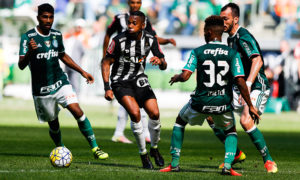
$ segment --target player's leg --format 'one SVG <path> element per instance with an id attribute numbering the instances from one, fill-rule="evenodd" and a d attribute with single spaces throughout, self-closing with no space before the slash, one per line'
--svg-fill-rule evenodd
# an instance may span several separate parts
<path id="1" fill-rule="evenodd" d="M 158 148 L 158 144 L 160 137 L 161 125 L 159 117 L 159 110 L 158 106 L 157 101 L 156 99 L 149 99 L 144 102 L 144 108 L 150 118 L 148 122 L 148 126 L 150 134 L 151 143 L 150 154 L 155 160 L 156 165 L 160 166 L 164 166 L 164 160 L 160 153 L 159 152 Z"/>
<path id="2" fill-rule="evenodd" d="M 214 122 L 213 123 L 213 118 L 210 116 L 206 118 L 207 121 L 209 125 L 212 129 L 214 133 L 220 141 L 224 144 L 225 144 L 226 135 L 224 131 L 225 130 L 219 129 L 221 128 L 216 128 Z M 234 164 L 239 162 L 243 162 L 246 158 L 246 156 L 244 152 L 243 152 L 237 147 L 233 163 L 231 164 Z M 223 162 L 220 166 L 219 164 L 219 169 L 222 169 L 224 167 L 224 163 Z"/>
<path id="3" fill-rule="evenodd" d="M 159 170 L 162 172 L 179 171 L 179 164 L 180 154 L 184 137 L 184 133 L 186 124 L 188 123 L 192 125 L 202 125 L 206 116 L 198 112 L 191 108 L 191 101 L 189 101 L 180 111 L 176 119 L 175 126 L 174 124 L 171 140 L 171 146 L 170 151 L 172 158 L 171 164 L 167 167 L 163 169 Z"/>
<path id="4" fill-rule="evenodd" d="M 130 96 L 123 96 L 119 102 L 121 103 L 128 113 L 131 119 L 131 128 L 136 139 L 143 166 L 143 168 L 149 169 L 153 169 L 153 166 L 148 156 L 148 154 L 146 148 L 145 138 L 144 136 L 142 123 L 140 120 L 140 108 L 137 102 L 134 97 Z"/>
<path id="5" fill-rule="evenodd" d="M 148 127 L 148 116 L 144 109 L 142 108 L 140 109 L 141 117 L 141 121 L 143 125 L 143 130 L 146 142 L 147 143 L 151 143 L 150 133 Z"/>
<path id="6" fill-rule="evenodd" d="M 181 150 L 183 142 L 184 136 L 185 127 L 187 123 L 181 119 L 180 115 L 178 115 L 176 119 L 176 121 L 173 127 L 173 129 L 171 139 L 171 144 L 170 153 L 172 157 L 172 160 L 170 165 L 165 168 L 161 169 L 160 172 L 176 172 L 180 171 L 179 165 L 180 155 Z"/>
<path id="7" fill-rule="evenodd" d="M 67 107 L 66 107 L 72 114 L 77 121 L 78 125 L 79 128 L 81 132 L 87 140 L 94 154 L 94 157 L 98 159 L 106 159 L 110 156 L 109 155 L 101 150 L 98 145 L 91 125 L 90 122 L 81 109 L 78 103 L 74 103 L 67 105 Z"/>
<path id="8" fill-rule="evenodd" d="M 49 128 L 49 134 L 54 143 L 55 143 L 56 147 L 63 146 L 65 145 L 63 144 L 61 134 L 59 122 L 57 117 L 56 119 L 52 120 L 54 121 L 50 121 L 48 122 Z"/>
<path id="9" fill-rule="evenodd" d="M 33 96 L 36 113 L 38 118 L 40 122 L 48 122 L 49 128 L 49 134 L 51 138 L 57 147 L 60 146 L 64 146 L 63 142 L 62 141 L 61 133 L 58 118 L 58 116 L 60 109 L 57 102 L 56 98 L 56 94 L 52 95 L 44 96 Z"/>
<path id="10" fill-rule="evenodd" d="M 116 142 L 127 143 L 133 143 L 130 140 L 125 137 L 124 132 L 126 125 L 126 124 L 128 120 L 128 114 L 124 107 L 120 105 L 118 112 L 118 119 L 114 133 L 113 138 L 112 136 L 112 141 Z"/>
<path id="11" fill-rule="evenodd" d="M 108 158 L 108 154 L 102 151 L 98 146 L 96 142 L 95 136 L 92 128 L 90 122 L 81 109 L 78 103 L 77 95 L 76 94 L 73 89 L 71 85 L 64 85 L 64 86 L 60 88 L 56 95 L 57 102 L 63 107 L 68 109 L 77 121 L 78 125 L 79 128 L 82 134 L 84 135 L 93 151 L 95 159 L 96 158 L 102 159 L 106 159 Z"/>
<path id="12" fill-rule="evenodd" d="M 257 149 L 261 154 L 266 168 L 268 172 L 272 173 L 276 173 L 278 171 L 276 163 L 273 160 L 270 154 L 263 135 L 260 131 L 255 125 L 249 113 L 249 107 L 245 105 L 241 116 L 240 122 L 243 128 L 247 133 L 250 137 Z M 258 110 L 260 115 L 261 113 L 262 115 L 268 96 L 268 90 L 267 92 L 263 92 L 256 90 L 255 90 L 251 92 L 250 96 L 251 96 L 252 103 Z"/>

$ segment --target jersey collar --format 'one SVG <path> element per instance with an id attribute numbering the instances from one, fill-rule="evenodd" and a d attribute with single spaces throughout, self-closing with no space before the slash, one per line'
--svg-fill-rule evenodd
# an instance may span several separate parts
<path id="1" fill-rule="evenodd" d="M 235 33 L 231 36 L 228 37 L 234 37 L 237 33 L 241 27 L 242 26 L 239 26 Z"/>
<path id="2" fill-rule="evenodd" d="M 40 33 L 39 32 L 37 28 L 37 26 L 34 28 L 37 33 L 38 34 L 43 37 L 49 37 L 51 33 L 51 30 L 50 30 L 48 35 L 44 35 Z"/>
<path id="3" fill-rule="evenodd" d="M 224 44 L 220 41 L 210 41 L 207 43 L 212 44 Z"/>

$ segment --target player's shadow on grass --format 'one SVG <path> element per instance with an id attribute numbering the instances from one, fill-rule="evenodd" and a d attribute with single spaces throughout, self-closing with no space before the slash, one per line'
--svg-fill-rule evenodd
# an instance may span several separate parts
<path id="1" fill-rule="evenodd" d="M 104 162 L 106 163 L 96 162 L 74 162 L 75 165 L 75 163 L 78 164 L 84 164 L 91 165 L 89 164 L 94 165 L 100 165 L 104 166 L 117 167 L 121 167 L 136 168 L 140 166 L 126 164 L 112 163 L 108 163 Z"/>
<path id="2" fill-rule="evenodd" d="M 48 155 L 42 154 L 36 154 L 28 153 L 30 154 L 20 153 L 7 153 L 3 152 L 5 153 L 0 153 L 0 157 L 1 155 L 6 156 L 18 156 L 33 157 L 48 157 Z"/>

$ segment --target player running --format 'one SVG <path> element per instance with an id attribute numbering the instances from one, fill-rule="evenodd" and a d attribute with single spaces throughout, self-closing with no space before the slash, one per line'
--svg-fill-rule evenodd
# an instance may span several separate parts
<path id="1" fill-rule="evenodd" d="M 154 168 L 148 156 L 146 148 L 145 138 L 143 132 L 143 127 L 141 121 L 140 108 L 144 108 L 150 118 L 148 127 L 150 132 L 151 140 L 150 156 L 154 157 L 156 165 L 160 166 L 164 166 L 164 160 L 158 150 L 158 143 L 160 136 L 160 130 L 161 126 L 159 118 L 159 111 L 157 101 L 154 93 L 152 90 L 147 77 L 144 73 L 146 62 L 146 58 L 151 51 L 155 57 L 150 58 L 150 63 L 155 66 L 158 65 L 161 70 L 165 70 L 168 67 L 163 54 L 160 50 L 157 39 L 150 33 L 144 30 L 145 26 L 145 14 L 139 11 L 135 11 L 130 14 L 128 21 L 128 29 L 124 32 L 114 37 L 106 52 L 106 56 L 102 61 L 101 66 L 105 92 L 105 97 L 109 102 L 113 99 L 115 94 L 117 100 L 127 111 L 131 119 L 131 128 L 136 139 L 143 166 L 143 168 L 152 169 Z M 113 63 L 111 74 L 110 73 L 110 67 Z M 111 81 L 111 87 L 109 84 L 109 77 Z"/>
<path id="2" fill-rule="evenodd" d="M 110 40 L 110 37 L 115 33 L 119 34 L 127 29 L 127 23 L 130 13 L 129 15 L 130 12 L 139 11 L 141 7 L 142 3 L 142 0 L 128 0 L 129 12 L 121 14 L 116 15 L 114 18 L 113 22 L 107 28 L 103 44 L 103 58 L 105 57 L 107 48 Z M 112 141 L 117 142 L 128 143 L 132 143 L 131 141 L 124 136 L 124 132 L 128 118 L 128 114 L 126 110 L 121 105 L 118 111 L 118 119 L 116 127 L 114 134 L 112 138 Z M 158 42 L 162 45 L 168 44 L 170 43 L 176 46 L 176 42 L 173 38 L 169 39 L 162 38 L 157 36 L 155 30 L 153 29 L 151 24 L 147 16 L 145 21 L 146 25 L 145 30 L 147 31 L 157 38 Z M 150 135 L 148 129 L 146 112 L 141 107 L 141 119 L 143 126 L 145 137 L 147 143 L 150 143 L 150 139 L 149 137 Z"/>
<path id="3" fill-rule="evenodd" d="M 197 69 L 197 85 L 195 91 L 191 96 L 190 101 L 182 108 L 177 117 L 173 130 L 171 141 L 171 148 L 170 152 L 172 156 L 172 163 L 167 167 L 159 171 L 164 172 L 179 171 L 179 161 L 183 140 L 185 128 L 186 124 L 195 125 L 202 125 L 206 117 L 210 115 L 214 118 L 215 126 L 223 130 L 226 136 L 225 141 L 225 157 L 224 162 L 225 164 L 222 170 L 223 175 L 242 176 L 233 170 L 231 166 L 236 152 L 237 144 L 237 135 L 235 127 L 235 121 L 233 113 L 233 108 L 231 104 L 233 96 L 232 91 L 232 84 L 236 84 L 249 107 L 249 114 L 255 119 L 259 119 L 259 116 L 256 111 L 251 102 L 248 90 L 244 78 L 243 64 L 242 63 L 239 55 L 236 51 L 225 45 L 221 44 L 221 39 L 223 31 L 224 23 L 223 19 L 219 16 L 212 15 L 205 20 L 204 35 L 207 44 L 192 50 L 191 54 L 181 74 L 177 74 L 172 77 L 170 81 L 171 85 L 177 82 L 184 82 L 188 80 L 193 72 Z"/>
<path id="4" fill-rule="evenodd" d="M 87 81 L 87 83 L 93 83 L 94 79 L 92 75 L 81 69 L 64 51 L 64 47 L 61 32 L 51 29 L 54 19 L 54 8 L 48 3 L 38 6 L 38 14 L 37 19 L 39 25 L 22 35 L 20 45 L 19 60 L 18 64 L 20 69 L 23 70 L 28 65 L 31 71 L 32 87 L 32 91 L 37 117 L 42 122 L 48 122 L 49 126 L 49 133 L 56 146 L 64 146 L 62 141 L 58 118 L 58 116 L 60 109 L 58 104 L 69 110 L 77 121 L 80 130 L 89 143 L 95 158 L 102 159 L 106 159 L 110 156 L 98 147 L 90 122 L 81 109 L 78 103 L 77 95 L 73 90 L 65 73 L 64 73 L 59 65 L 59 58 L 66 65 L 80 73 Z"/>
<path id="5" fill-rule="evenodd" d="M 224 31 L 229 34 L 227 41 L 229 46 L 238 51 L 241 57 L 245 73 L 245 78 L 248 89 L 249 90 L 252 103 L 258 111 L 260 115 L 263 113 L 266 104 L 270 93 L 270 89 L 269 84 L 264 72 L 264 63 L 261 51 L 258 43 L 250 32 L 244 28 L 239 26 L 239 7 L 234 3 L 229 3 L 222 8 L 220 16 L 224 19 Z M 264 166 L 268 173 L 276 173 L 278 170 L 276 163 L 273 160 L 270 154 L 263 136 L 259 129 L 255 125 L 255 120 L 253 120 L 248 112 L 248 107 L 243 100 L 238 89 L 235 85 L 233 88 L 233 94 L 234 96 L 233 103 L 235 111 L 240 115 L 240 122 L 245 132 L 247 132 L 257 149 L 261 154 L 264 162 Z M 214 129 L 215 133 L 221 140 L 226 138 L 222 130 Z M 208 120 L 212 127 L 214 122 Z M 260 122 L 256 121 L 257 125 Z M 236 158 L 237 161 L 240 158 Z"/>

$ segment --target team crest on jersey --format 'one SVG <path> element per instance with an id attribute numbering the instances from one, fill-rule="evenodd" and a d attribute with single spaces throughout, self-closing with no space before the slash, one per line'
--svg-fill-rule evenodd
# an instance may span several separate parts
<path id="1" fill-rule="evenodd" d="M 51 44 L 51 42 L 49 41 L 45 41 L 45 45 L 49 48 Z"/>
<path id="2" fill-rule="evenodd" d="M 53 39 L 52 44 L 56 49 L 58 46 L 58 41 L 55 39 Z"/>

